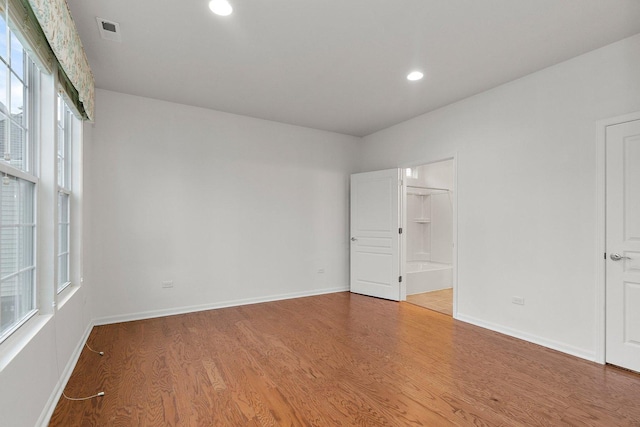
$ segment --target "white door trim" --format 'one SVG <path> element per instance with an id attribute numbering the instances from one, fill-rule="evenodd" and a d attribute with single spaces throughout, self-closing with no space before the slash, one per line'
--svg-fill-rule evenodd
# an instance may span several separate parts
<path id="1" fill-rule="evenodd" d="M 596 231 L 595 276 L 595 309 L 596 319 L 595 342 L 595 361 L 601 364 L 606 364 L 606 313 L 605 309 L 606 299 L 606 275 L 604 254 L 606 250 L 606 169 L 606 127 L 633 121 L 640 120 L 640 111 L 620 116 L 596 121 Z"/>
<path id="2" fill-rule="evenodd" d="M 453 160 L 453 177 L 454 187 L 452 203 L 453 201 L 453 237 L 452 272 L 453 296 L 453 318 L 457 320 L 458 314 L 458 224 L 458 150 L 453 153 L 440 157 L 418 161 L 413 161 L 410 163 L 404 163 L 399 167 L 403 169 L 411 168 L 444 161 Z M 407 229 L 405 214 L 406 210 L 406 186 L 403 185 L 403 190 L 401 220 L 403 231 Z M 406 278 L 405 269 L 405 234 L 403 232 L 401 244 L 401 275 Z M 403 280 L 401 291 L 401 301 L 406 301 L 406 280 Z M 403 176 L 403 181 L 407 178 Z"/>

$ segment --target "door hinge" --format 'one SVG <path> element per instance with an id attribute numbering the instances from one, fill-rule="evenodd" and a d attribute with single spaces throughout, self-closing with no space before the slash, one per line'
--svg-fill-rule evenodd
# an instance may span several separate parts
<path id="1" fill-rule="evenodd" d="M 606 261 L 607 256 L 606 255 L 606 251 L 604 254 L 604 258 Z"/>
<path id="2" fill-rule="evenodd" d="M 399 283 L 402 283 L 402 276 L 399 276 Z"/>
<path id="3" fill-rule="evenodd" d="M 399 228 L 399 234 L 402 234 L 403 230 L 402 228 Z"/>

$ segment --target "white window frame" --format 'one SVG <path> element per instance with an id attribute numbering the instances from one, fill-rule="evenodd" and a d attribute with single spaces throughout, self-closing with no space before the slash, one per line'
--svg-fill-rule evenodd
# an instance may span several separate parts
<path id="1" fill-rule="evenodd" d="M 37 253 L 37 228 L 36 224 L 38 215 L 37 197 L 39 180 L 36 174 L 37 169 L 36 158 L 38 127 L 37 114 L 39 94 L 39 70 L 33 61 L 27 54 L 21 39 L 19 41 L 23 49 L 23 80 L 26 96 L 23 102 L 23 111 L 26 116 L 21 127 L 26 134 L 24 148 L 22 169 L 11 163 L 10 155 L 6 161 L 3 153 L 0 157 L 0 174 L 2 178 L 1 186 L 5 181 L 13 179 L 22 180 L 33 184 L 32 203 L 33 222 L 16 224 L 16 227 L 23 226 L 32 227 L 32 254 L 33 264 L 1 278 L 5 280 L 21 273 L 31 270 L 31 304 L 32 308 L 6 330 L 0 334 L 0 344 L 4 341 L 30 319 L 39 312 L 38 302 Z M 10 116 L 11 92 L 11 75 L 12 71 L 11 62 L 11 33 L 14 32 L 7 23 L 5 27 L 9 52 L 7 54 L 8 64 L 0 58 L 0 67 L 6 67 L 7 73 L 7 99 L 9 106 L 8 112 Z M 12 118 L 8 116 L 9 130 L 5 129 L 5 139 L 10 151 L 10 133 Z"/>

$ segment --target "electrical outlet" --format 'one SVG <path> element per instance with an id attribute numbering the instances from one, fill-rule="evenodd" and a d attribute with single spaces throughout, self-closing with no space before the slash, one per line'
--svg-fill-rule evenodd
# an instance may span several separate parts
<path id="1" fill-rule="evenodd" d="M 524 305 L 525 303 L 525 301 L 523 297 L 519 297 L 515 296 L 513 297 L 512 298 L 512 303 L 518 305 Z"/>
<path id="2" fill-rule="evenodd" d="M 162 288 L 173 288 L 173 281 L 163 281 L 162 284 Z"/>

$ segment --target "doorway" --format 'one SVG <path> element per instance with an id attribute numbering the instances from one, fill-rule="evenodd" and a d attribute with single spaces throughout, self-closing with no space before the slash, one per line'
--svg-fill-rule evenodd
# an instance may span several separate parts
<path id="1" fill-rule="evenodd" d="M 453 316 L 454 250 L 454 159 L 440 161 L 404 169 L 404 201 L 403 218 L 405 226 L 404 241 L 404 274 L 406 278 L 406 301 L 446 315 Z"/>
<path id="2" fill-rule="evenodd" d="M 447 304 L 447 314 L 456 317 L 457 248 L 456 157 L 453 156 L 430 163 L 410 168 L 399 168 L 351 174 L 350 210 L 350 292 L 397 301 L 406 301 L 408 295 L 416 295 L 438 290 L 447 295 L 439 295 L 440 305 Z M 407 215 L 408 206 L 412 213 Z M 430 277 L 423 281 L 425 275 Z"/>

